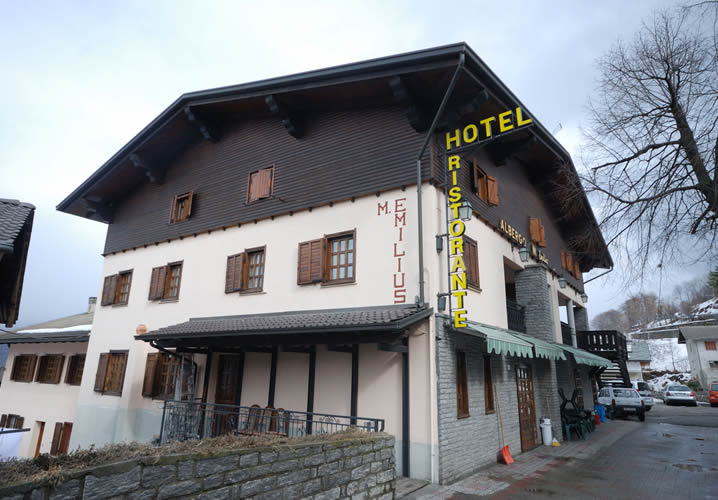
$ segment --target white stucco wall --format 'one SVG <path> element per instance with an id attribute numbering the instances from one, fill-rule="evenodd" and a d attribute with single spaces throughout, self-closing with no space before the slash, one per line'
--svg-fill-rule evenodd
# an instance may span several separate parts
<path id="1" fill-rule="evenodd" d="M 702 387 L 706 389 L 711 382 L 718 381 L 718 368 L 712 368 L 709 361 L 718 361 L 718 350 L 712 351 L 706 350 L 705 345 L 705 340 L 697 340 L 687 339 L 686 344 L 688 356 L 692 374 L 697 377 Z M 718 342 L 718 339 L 710 339 L 713 341 Z"/>
<path id="2" fill-rule="evenodd" d="M 71 355 L 86 353 L 87 343 L 78 343 L 16 344 L 10 346 L 7 365 L 0 388 L 0 414 L 17 414 L 24 418 L 24 428 L 31 428 L 30 432 L 23 433 L 20 449 L 20 457 L 33 457 L 39 435 L 39 422 L 45 422 L 40 452 L 49 453 L 51 447 L 55 424 L 59 422 L 75 422 L 75 414 L 77 398 L 81 387 L 64 383 Z M 15 356 L 24 354 L 35 354 L 39 357 L 48 354 L 61 354 L 65 356 L 60 382 L 56 384 L 47 384 L 36 382 L 15 382 L 10 379 Z M 83 375 L 83 381 L 90 376 L 85 368 Z"/>

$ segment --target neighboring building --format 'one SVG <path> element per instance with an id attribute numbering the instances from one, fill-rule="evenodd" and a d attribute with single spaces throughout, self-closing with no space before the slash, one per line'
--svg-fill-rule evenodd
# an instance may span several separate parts
<path id="1" fill-rule="evenodd" d="M 691 370 L 691 374 L 697 378 L 702 388 L 707 389 L 710 383 L 718 381 L 718 352 L 717 348 L 718 338 L 718 326 L 715 325 L 711 326 L 680 326 L 679 331 L 678 342 L 686 345 Z"/>
<path id="2" fill-rule="evenodd" d="M 8 349 L 7 345 L 3 344 L 0 344 L 0 385 L 1 387 L 4 372 L 7 361 Z"/>
<path id="3" fill-rule="evenodd" d="M 579 387 L 585 408 L 593 408 L 591 376 L 611 362 L 561 342 L 560 308 L 565 306 L 571 332 L 588 330 L 582 273 L 613 263 L 568 154 L 467 45 L 459 44 L 258 82 L 183 95 L 57 206 L 58 210 L 108 224 L 100 306 L 96 313 L 70 446 L 150 439 L 183 429 L 192 437 L 236 428 L 236 417 L 252 405 L 290 410 L 288 434 L 325 432 L 349 424 L 372 427 L 376 422 L 358 417 L 383 418 L 386 431 L 396 436 L 398 471 L 413 477 L 448 483 L 494 461 L 499 446 L 499 417 L 513 454 L 539 445 L 538 418 L 551 417 L 555 436 L 561 437 L 559 387 L 569 396 Z M 455 207 L 448 211 L 444 184 L 450 177 L 470 203 L 463 236 L 446 238 Z M 441 132 L 426 134 L 452 77 L 456 83 L 440 120 Z M 497 138 L 478 147 L 477 137 L 492 119 Z M 456 311 L 466 311 L 467 327 L 454 327 Z M 245 406 L 223 413 L 215 404 Z M 460 271 L 450 274 L 448 252 Z M 417 160 L 420 156 L 421 184 L 417 194 Z M 451 222 L 452 235 L 462 223 Z"/>
<path id="4" fill-rule="evenodd" d="M 14 325 L 18 317 L 27 256 L 30 241 L 35 208 L 33 205 L 16 200 L 0 199 L 0 325 L 4 324 L 8 329 Z"/>
<path id="5" fill-rule="evenodd" d="M 0 344 L 8 345 L 9 351 L 7 366 L 0 388 L 0 427 L 25 428 L 31 429 L 24 434 L 20 446 L 19 457 L 33 457 L 41 453 L 61 454 L 68 451 L 88 343 L 93 320 L 96 298 L 91 296 L 86 312 L 26 327 L 12 333 L 0 333 Z"/>
<path id="6" fill-rule="evenodd" d="M 627 343 L 628 353 L 628 359 L 627 366 L 631 381 L 643 380 L 643 370 L 650 368 L 651 357 L 649 347 L 647 341 L 637 340 Z"/>

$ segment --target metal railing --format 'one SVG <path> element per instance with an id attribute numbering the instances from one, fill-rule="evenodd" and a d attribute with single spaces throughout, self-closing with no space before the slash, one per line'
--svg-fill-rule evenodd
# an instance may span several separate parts
<path id="1" fill-rule="evenodd" d="M 508 329 L 519 332 L 526 333 L 525 318 L 525 308 L 517 303 L 509 299 L 506 299 L 506 303 L 508 324 Z"/>
<path id="2" fill-rule="evenodd" d="M 228 434 L 241 435 L 271 435 L 291 437 L 298 437 L 313 434 L 330 434 L 351 428 L 369 432 L 382 432 L 384 428 L 384 419 L 303 412 L 299 411 L 260 407 L 256 405 L 252 407 L 172 400 L 164 402 L 160 436 L 160 443 L 219 436 Z"/>

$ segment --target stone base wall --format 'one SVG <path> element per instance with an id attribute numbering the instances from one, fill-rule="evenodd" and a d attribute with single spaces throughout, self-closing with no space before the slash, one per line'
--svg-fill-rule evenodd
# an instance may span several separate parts
<path id="1" fill-rule="evenodd" d="M 28 483 L 0 488 L 0 499 L 35 500 L 104 499 L 164 499 L 169 498 L 226 499 L 268 498 L 284 500 L 306 498 L 327 500 L 340 498 L 389 500 L 394 498 L 395 476 L 394 438 L 382 435 L 356 439 L 310 443 L 292 446 L 280 445 L 271 448 L 234 450 L 211 456 L 166 456 L 137 459 L 87 469 L 66 475 L 62 484 L 54 486 L 49 483 Z"/>

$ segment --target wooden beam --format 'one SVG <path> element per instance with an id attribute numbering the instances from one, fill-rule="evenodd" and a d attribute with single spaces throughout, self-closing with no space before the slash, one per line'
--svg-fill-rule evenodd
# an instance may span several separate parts
<path id="1" fill-rule="evenodd" d="M 200 119 L 190 106 L 184 106 L 184 112 L 186 117 L 190 123 L 195 125 L 198 129 L 203 138 L 212 142 L 215 143 L 219 141 L 220 136 L 216 128 L 207 123 L 205 120 Z"/>
<path id="2" fill-rule="evenodd" d="M 289 134 L 297 139 L 303 138 L 305 132 L 304 127 L 304 120 L 300 113 L 295 110 L 290 109 L 288 106 L 280 102 L 275 95 L 270 95 L 265 98 L 265 102 L 270 112 L 281 119 L 283 125 Z"/>
<path id="3" fill-rule="evenodd" d="M 100 220 L 107 223 L 111 223 L 113 219 L 114 211 L 113 207 L 107 202 L 98 197 L 89 196 L 79 200 L 87 212 L 85 216 L 90 217 L 97 215 Z"/>
<path id="4" fill-rule="evenodd" d="M 130 154 L 128 158 L 135 167 L 143 171 L 145 175 L 152 184 L 161 184 L 164 182 L 165 170 L 155 165 L 150 164 L 136 152 Z"/>
<path id="5" fill-rule="evenodd" d="M 437 130 L 442 131 L 446 131 L 456 127 L 467 115 L 477 113 L 484 102 L 488 100 L 489 96 L 488 92 L 484 88 L 482 90 L 474 94 L 469 98 L 462 102 L 453 106 L 449 106 L 444 112 L 444 115 L 437 125 Z"/>
<path id="6" fill-rule="evenodd" d="M 415 96 L 408 88 L 405 80 L 400 76 L 395 76 L 389 79 L 389 85 L 393 93 L 396 102 L 407 107 L 407 117 L 410 124 L 417 132 L 425 132 L 430 126 L 430 120 L 427 116 L 427 113 L 423 110 Z"/>

